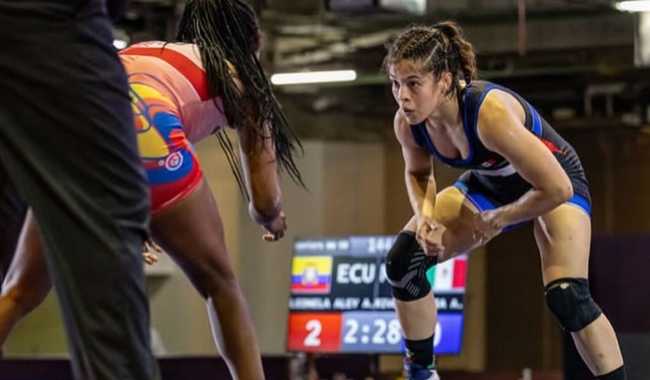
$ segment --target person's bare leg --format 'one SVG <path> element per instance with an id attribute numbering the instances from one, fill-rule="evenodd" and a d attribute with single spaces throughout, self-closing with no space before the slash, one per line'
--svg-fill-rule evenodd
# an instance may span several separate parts
<path id="1" fill-rule="evenodd" d="M 214 199 L 206 182 L 204 180 L 194 193 L 175 205 L 153 216 L 151 226 L 155 239 L 173 258 L 185 272 L 196 288 L 206 300 L 208 312 L 215 341 L 226 361 L 234 378 L 242 380 L 255 380 L 264 379 L 261 356 L 250 315 L 227 252 L 222 222 Z"/>
<path id="2" fill-rule="evenodd" d="M 443 242 L 446 252 L 437 257 L 437 262 L 442 262 L 458 254 L 466 252 L 476 246 L 478 242 L 474 240 L 472 230 L 472 223 L 477 211 L 457 188 L 449 187 L 438 193 L 434 211 L 434 219 L 445 226 L 446 230 L 443 235 Z M 407 296 L 403 299 L 398 299 L 399 294 L 395 294 L 395 300 L 396 312 L 405 337 L 408 354 L 415 363 L 421 366 L 427 362 L 427 356 L 431 351 L 437 318 L 437 309 L 435 299 L 430 289 L 426 294 L 414 300 Z M 414 216 L 404 228 L 403 232 L 414 234 L 416 227 L 416 221 Z M 396 250 L 391 255 L 411 255 L 411 252 L 400 252 L 396 244 L 391 251 Z M 400 261 L 398 257 L 391 256 L 395 262 Z M 409 263 L 408 267 L 413 268 L 414 263 Z M 394 282 L 400 280 L 395 275 Z M 421 359 L 417 359 L 417 355 L 421 355 Z M 422 258 L 415 258 L 416 261 Z"/>
<path id="3" fill-rule="evenodd" d="M 589 216 L 582 210 L 574 206 L 565 204 L 535 221 L 535 237 L 541 254 L 544 286 L 557 279 L 568 278 L 588 278 L 588 264 L 591 239 L 591 222 Z M 571 334 L 581 356 L 594 375 L 599 376 L 609 373 L 623 366 L 623 359 L 614 330 L 605 315 L 602 314 L 581 330 Z"/>
<path id="4" fill-rule="evenodd" d="M 411 340 L 421 340 L 430 337 L 434 334 L 434 330 L 437 319 L 437 309 L 434 297 L 430 291 L 425 297 L 412 301 L 402 301 L 395 299 L 396 312 L 405 338 Z M 414 216 L 404 228 L 403 231 L 414 233 L 415 227 L 415 220 Z"/>
<path id="5" fill-rule="evenodd" d="M 473 219 L 477 212 L 473 205 L 466 199 L 464 194 L 454 187 L 448 187 L 437 194 L 434 212 L 434 219 L 446 227 L 443 237 L 443 243 L 447 252 L 437 257 L 438 264 L 460 253 L 464 253 L 476 246 L 478 242 L 474 239 L 471 228 Z M 406 302 L 396 300 L 396 308 L 405 336 L 409 339 L 420 339 L 424 336 L 432 336 L 436 320 L 436 307 L 434 298 L 428 296 L 417 300 Z M 402 230 L 414 233 L 416 226 L 416 221 L 414 216 Z"/>
<path id="6" fill-rule="evenodd" d="M 27 214 L 17 246 L 15 255 L 2 285 L 2 292 L 0 296 L 0 347 L 3 345 L 16 324 L 29 313 L 42 303 L 52 287 L 46 265 L 39 229 L 35 219 L 30 210 Z"/>

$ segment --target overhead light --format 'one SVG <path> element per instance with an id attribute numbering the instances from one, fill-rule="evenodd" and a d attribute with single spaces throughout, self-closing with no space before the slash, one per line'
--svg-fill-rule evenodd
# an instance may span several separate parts
<path id="1" fill-rule="evenodd" d="M 128 42 L 124 40 L 119 39 L 115 39 L 113 42 L 113 46 L 118 50 L 126 48 L 128 44 Z"/>
<path id="2" fill-rule="evenodd" d="M 380 3 L 382 7 L 389 9 L 421 15 L 423 15 L 426 13 L 427 5 L 427 0 L 413 0 L 409 1 L 397 0 L 381 0 Z"/>
<path id="3" fill-rule="evenodd" d="M 309 84 L 312 83 L 322 83 L 337 82 L 354 81 L 357 77 L 355 70 L 335 70 L 333 71 L 318 71 L 306 72 L 284 73 L 273 74 L 271 77 L 271 82 L 275 85 Z"/>
<path id="4" fill-rule="evenodd" d="M 650 12 L 650 0 L 631 0 L 629 1 L 620 1 L 615 4 L 615 8 L 620 11 L 635 12 Z"/>

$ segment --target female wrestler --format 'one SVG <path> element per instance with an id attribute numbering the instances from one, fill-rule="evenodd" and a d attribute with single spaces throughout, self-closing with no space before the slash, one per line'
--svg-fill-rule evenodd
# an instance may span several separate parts
<path id="1" fill-rule="evenodd" d="M 535 238 L 540 252 L 547 305 L 565 330 L 570 331 L 584 361 L 599 379 L 620 380 L 625 378 L 622 358 L 613 328 L 590 296 L 587 275 L 591 231 L 588 183 L 575 150 L 556 133 L 529 103 L 512 91 L 488 82 L 475 80 L 476 68 L 474 49 L 462 36 L 460 28 L 454 22 L 444 22 L 432 26 L 412 26 L 401 33 L 388 48 L 384 66 L 392 83 L 393 95 L 399 106 L 394 119 L 394 130 L 401 145 L 405 164 L 405 180 L 414 216 L 399 236 L 387 257 L 387 272 L 392 286 L 407 349 L 406 369 L 410 379 L 438 379 L 433 363 L 432 344 L 436 310 L 430 287 L 424 275 L 428 267 L 486 243 L 508 227 L 533 220 Z M 454 185 L 437 192 L 431 156 L 453 167 L 469 169 Z"/>
<path id="2" fill-rule="evenodd" d="M 121 52 L 120 56 L 129 76 L 140 154 L 148 174 L 152 204 L 151 230 L 156 241 L 171 255 L 206 301 L 214 339 L 236 379 L 264 379 L 260 354 L 251 320 L 226 249 L 222 222 L 215 201 L 203 176 L 191 145 L 216 133 L 238 180 L 250 197 L 249 210 L 252 218 L 266 229 L 265 240 L 281 239 L 286 229 L 278 177 L 278 166 L 286 170 L 297 182 L 302 183 L 292 155 L 299 143 L 290 129 L 257 58 L 260 39 L 260 30 L 253 10 L 242 0 L 189 0 L 179 26 L 178 41 L 173 43 L 153 42 L 137 44 Z M 14 323 L 41 302 L 51 287 L 42 257 L 37 224 L 30 214 L 23 231 L 18 250 L 0 300 L 0 337 L 3 341 Z M 226 125 L 237 131 L 241 147 L 241 172 L 236 162 L 233 147 L 224 132 Z"/>

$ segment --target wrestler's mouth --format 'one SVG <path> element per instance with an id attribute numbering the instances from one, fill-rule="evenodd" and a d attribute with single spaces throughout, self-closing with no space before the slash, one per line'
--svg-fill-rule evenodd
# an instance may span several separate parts
<path id="1" fill-rule="evenodd" d="M 405 115 L 409 117 L 414 115 L 415 114 L 415 110 L 414 109 L 406 108 L 402 107 L 402 111 Z"/>

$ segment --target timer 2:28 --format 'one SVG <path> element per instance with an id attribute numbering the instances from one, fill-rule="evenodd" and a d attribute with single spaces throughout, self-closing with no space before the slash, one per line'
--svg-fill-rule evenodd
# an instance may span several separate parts
<path id="1" fill-rule="evenodd" d="M 383 345 L 385 344 L 396 345 L 400 343 L 402 336 L 401 328 L 398 320 L 393 318 L 389 320 L 380 318 L 369 321 L 359 321 L 355 319 L 346 319 L 344 322 L 344 327 L 343 344 L 364 344 Z"/>

